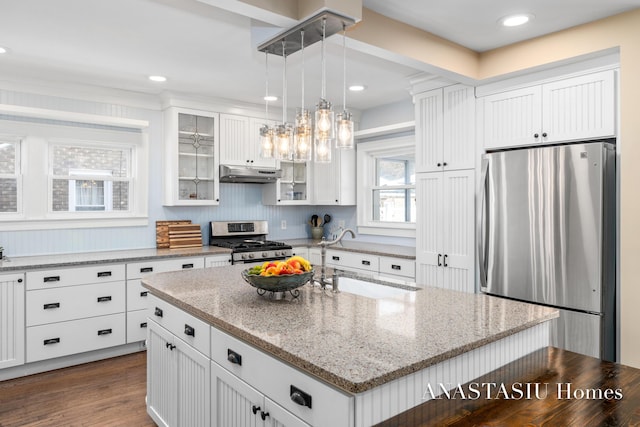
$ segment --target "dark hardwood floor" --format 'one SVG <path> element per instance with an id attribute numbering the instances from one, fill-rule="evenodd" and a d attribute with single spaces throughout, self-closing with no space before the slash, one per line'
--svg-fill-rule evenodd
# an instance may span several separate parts
<path id="1" fill-rule="evenodd" d="M 143 427 L 156 425 L 146 413 L 145 399 L 146 393 L 146 351 L 132 354 L 1 382 L 0 383 L 0 427 L 43 427 L 110 426 Z"/>
<path id="2" fill-rule="evenodd" d="M 482 377 L 477 382 L 505 383 L 524 382 L 548 384 L 548 395 L 541 399 L 460 399 L 460 394 L 454 399 L 432 400 L 382 423 L 381 427 L 454 426 L 547 426 L 551 427 L 640 426 L 640 370 L 553 348 L 541 350 Z M 0 382 L 0 427 L 51 427 L 100 426 L 151 427 L 155 425 L 146 412 L 145 402 L 146 388 L 146 352 L 142 352 L 124 356 L 11 380 Z M 620 390 L 623 397 L 619 399 L 606 399 L 566 398 L 567 384 L 571 384 L 572 390 Z M 564 399 L 558 399 L 558 384 L 563 385 Z"/>

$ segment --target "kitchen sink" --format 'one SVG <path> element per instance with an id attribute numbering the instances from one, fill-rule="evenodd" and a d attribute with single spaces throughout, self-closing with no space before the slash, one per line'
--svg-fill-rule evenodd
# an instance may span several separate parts
<path id="1" fill-rule="evenodd" d="M 365 279 L 346 277 L 341 276 L 339 279 L 339 284 L 338 288 L 340 292 L 345 292 L 355 294 L 374 299 L 379 299 L 401 297 L 416 292 L 418 288 L 413 289 L 409 288 L 403 288 L 394 286 L 387 284 L 376 283 Z"/>

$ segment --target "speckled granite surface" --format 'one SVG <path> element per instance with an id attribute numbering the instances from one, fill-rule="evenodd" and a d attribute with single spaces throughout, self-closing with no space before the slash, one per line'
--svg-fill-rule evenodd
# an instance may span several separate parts
<path id="1" fill-rule="evenodd" d="M 92 252 L 21 257 L 10 257 L 0 261 L 0 272 L 44 268 L 54 268 L 104 263 L 129 262 L 141 261 L 141 260 L 170 258 L 190 256 L 201 256 L 231 253 L 230 249 L 216 247 L 204 246 L 202 247 L 175 249 L 158 249 L 154 248 L 130 250 L 110 251 Z"/>
<path id="2" fill-rule="evenodd" d="M 416 259 L 416 254 L 415 247 L 396 245 L 388 245 L 380 243 L 355 241 L 351 240 L 347 237 L 337 244 L 328 247 L 333 250 L 342 250 L 350 252 L 357 252 L 375 255 L 411 259 Z M 294 247 L 298 247 L 302 246 L 311 247 L 318 246 L 319 240 L 307 239 L 288 239 L 284 241 Z"/>
<path id="3" fill-rule="evenodd" d="M 288 363 L 348 392 L 359 393 L 559 316 L 557 310 L 483 295 L 470 294 L 433 288 L 425 288 L 403 296 L 385 299 L 372 299 L 344 292 L 334 294 L 304 285 L 297 300 L 272 300 L 258 295 L 255 289 L 243 281 L 240 274 L 244 266 L 234 266 L 152 275 L 142 281 L 152 293 L 230 334 L 274 355 Z"/>

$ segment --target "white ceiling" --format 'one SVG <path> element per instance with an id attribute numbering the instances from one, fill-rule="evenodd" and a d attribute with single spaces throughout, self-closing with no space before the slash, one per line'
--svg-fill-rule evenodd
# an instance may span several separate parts
<path id="1" fill-rule="evenodd" d="M 281 30 L 195 0 L 0 0 L 0 45 L 10 49 L 9 53 L 0 56 L 0 80 L 34 82 L 45 80 L 64 85 L 87 84 L 151 94 L 166 92 L 207 96 L 260 104 L 265 90 L 265 57 L 255 49 L 267 36 Z M 446 0 L 426 2 L 419 0 L 364 0 L 364 6 L 478 51 L 486 50 L 611 15 L 640 6 L 640 0 Z M 347 95 L 347 107 L 362 110 L 387 103 L 408 99 L 409 78 L 420 71 L 348 48 L 347 59 L 348 83 L 361 83 L 367 86 L 367 91 Z M 339 108 L 342 103 L 342 57 L 341 36 L 335 35 L 327 43 L 327 98 Z M 306 107 L 313 106 L 320 94 L 320 44 L 305 49 Z M 301 54 L 297 53 L 288 58 L 288 106 L 300 106 Z M 496 21 L 509 12 L 531 12 L 537 19 L 523 28 L 506 30 L 497 26 Z M 270 91 L 282 95 L 282 58 L 269 56 Z M 158 84 L 146 80 L 149 74 L 167 75 L 168 82 Z M 280 115 L 274 108 L 272 118 Z"/>

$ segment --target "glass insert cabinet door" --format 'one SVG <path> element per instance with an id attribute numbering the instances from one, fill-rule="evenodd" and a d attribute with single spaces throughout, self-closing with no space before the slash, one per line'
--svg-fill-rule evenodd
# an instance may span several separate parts
<path id="1" fill-rule="evenodd" d="M 211 201 L 215 199 L 216 164 L 215 139 L 215 118 L 193 114 L 178 113 L 178 198 L 182 201 Z"/>

